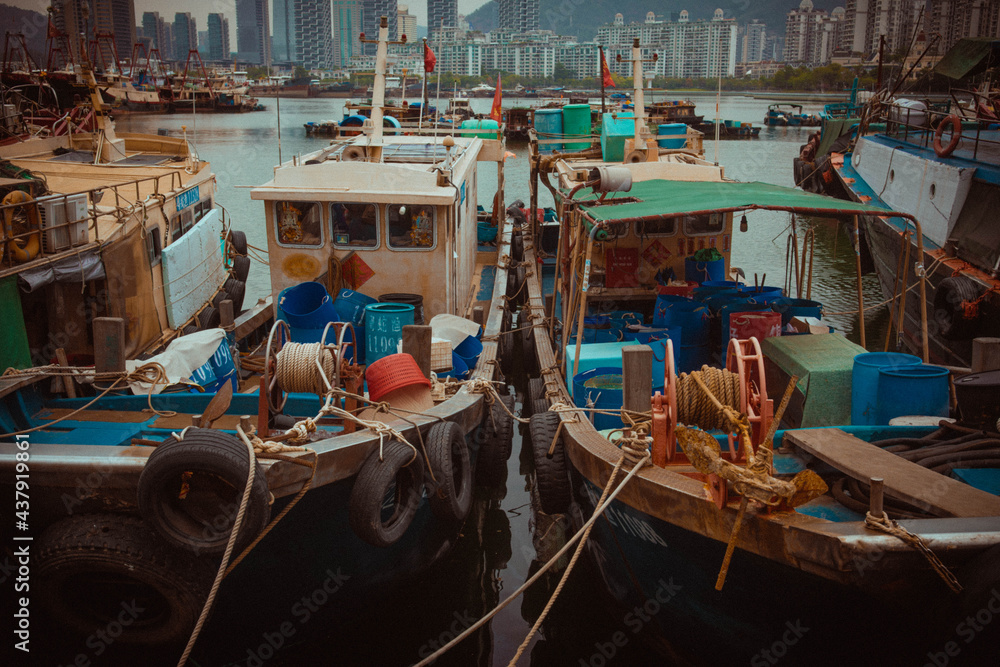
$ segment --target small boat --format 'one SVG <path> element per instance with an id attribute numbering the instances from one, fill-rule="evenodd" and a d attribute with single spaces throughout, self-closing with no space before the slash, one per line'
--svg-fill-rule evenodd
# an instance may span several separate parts
<path id="1" fill-rule="evenodd" d="M 639 150 L 641 159 L 607 162 L 597 151 L 544 161 L 533 141 L 529 158 L 551 184 L 563 218 L 554 224 L 524 224 L 524 261 L 538 269 L 526 278 L 526 300 L 517 321 L 544 323 L 524 330 L 522 364 L 529 372 L 530 435 L 538 513 L 568 516 L 596 572 L 596 580 L 623 614 L 647 612 L 639 629 L 670 659 L 710 664 L 767 663 L 777 652 L 797 650 L 797 661 L 843 664 L 857 655 L 857 644 L 843 639 L 879 626 L 880 641 L 865 648 L 873 662 L 921 662 L 993 597 L 1000 582 L 1000 499 L 995 494 L 998 462 L 985 452 L 968 455 L 989 473 L 952 476 L 959 464 L 942 455 L 966 436 L 990 448 L 998 436 L 931 419 L 928 426 L 852 425 L 853 392 L 872 392 L 863 382 L 850 390 L 853 363 L 865 349 L 822 327 L 822 305 L 808 300 L 808 288 L 794 279 L 794 300 L 774 288 L 739 284 L 730 264 L 737 215 L 761 208 L 815 216 L 888 215 L 886 209 L 778 186 L 726 180 L 721 168 L 696 154 L 659 149 L 643 137 L 640 121 L 625 154 Z M 819 360 L 842 378 L 820 390 L 814 364 Z M 898 410 L 918 409 L 913 390 L 890 396 Z M 996 629 L 975 655 L 995 652 Z M 707 644 L 703 638 L 726 627 L 726 641 Z M 947 410 L 947 381 L 934 390 Z M 946 379 L 949 370 L 921 365 L 916 365 Z M 886 398 L 870 409 L 888 410 Z M 808 374 L 810 389 L 797 381 Z"/>
<path id="2" fill-rule="evenodd" d="M 745 122 L 728 120 L 719 120 L 719 139 L 749 139 L 758 138 L 760 133 L 761 128 L 753 126 L 753 124 Z M 706 121 L 693 127 L 711 139 L 715 137 L 716 127 L 716 121 Z"/>
<path id="3" fill-rule="evenodd" d="M 335 599 L 327 618 L 346 622 L 400 582 L 410 580 L 447 555 L 471 509 L 474 487 L 503 483 L 511 448 L 513 400 L 496 370 L 498 335 L 512 326 L 502 298 L 508 281 L 518 276 L 501 259 L 512 255 L 510 220 L 494 218 L 495 247 L 478 247 L 477 208 L 480 162 L 496 162 L 498 188 L 503 184 L 504 139 L 382 132 L 383 77 L 377 76 L 371 128 L 276 166 L 273 179 L 250 190 L 263 207 L 271 278 L 268 298 L 233 321 L 204 315 L 199 331 L 180 338 L 164 351 L 129 362 L 130 373 L 104 368 L 104 357 L 133 357 L 133 331 L 155 327 L 157 296 L 116 284 L 108 299 L 141 308 L 144 318 L 129 310 L 128 338 L 97 335 L 96 368 L 79 359 L 55 380 L 82 379 L 82 395 L 74 399 L 51 394 L 53 365 L 0 377 L 0 487 L 12 493 L 23 450 L 30 445 L 31 510 L 33 584 L 31 637 L 49 651 L 61 647 L 52 637 L 89 636 L 108 623 L 100 610 L 118 606 L 121 593 L 157 603 L 155 614 L 125 626 L 110 652 L 178 655 L 185 640 L 201 665 L 246 660 L 246 648 L 294 617 L 303 599 Z M 197 178 L 206 188 L 208 167 L 172 162 L 175 183 L 160 188 L 170 215 L 177 200 L 179 242 L 197 234 L 198 244 L 188 250 L 208 270 L 221 270 L 228 255 L 236 272 L 257 251 L 233 235 L 221 255 L 219 229 L 199 233 L 217 214 L 195 224 L 185 211 L 203 212 L 201 201 L 180 186 Z M 99 228 L 106 239 L 125 234 L 129 242 L 107 269 L 141 282 L 149 249 L 174 233 L 174 226 L 148 230 L 141 201 L 112 226 Z M 66 287 L 50 305 L 54 313 L 74 314 L 90 292 L 81 293 L 78 261 L 66 270 Z M 201 285 L 166 280 L 168 309 Z M 382 17 L 376 71 L 384 73 L 388 24 Z M 207 638 L 197 644 L 196 620 L 211 609 Z M 16 287 L 0 303 L 7 315 Z M 71 255 L 97 251 L 88 242 Z M 211 582 L 226 573 L 216 596 Z M 87 337 L 83 321 L 72 336 Z M 14 544 L 9 521 L 2 536 Z"/>
<path id="4" fill-rule="evenodd" d="M 492 97 L 496 90 L 497 89 L 486 83 L 481 83 L 465 92 L 470 97 Z"/>
<path id="5" fill-rule="evenodd" d="M 506 131 L 508 139 L 519 139 L 524 140 L 528 138 L 528 134 L 533 122 L 533 112 L 532 108 L 514 107 L 509 109 L 505 110 L 505 119 Z"/>
<path id="6" fill-rule="evenodd" d="M 822 122 L 820 117 L 812 114 L 806 114 L 802 112 L 803 107 L 801 104 L 787 103 L 776 103 L 769 106 L 764 119 L 764 124 L 770 126 L 792 126 L 796 127 L 819 126 Z"/>
<path id="7" fill-rule="evenodd" d="M 304 124 L 307 136 L 324 136 L 335 137 L 339 136 L 340 130 L 340 124 L 336 121 L 310 121 Z"/>

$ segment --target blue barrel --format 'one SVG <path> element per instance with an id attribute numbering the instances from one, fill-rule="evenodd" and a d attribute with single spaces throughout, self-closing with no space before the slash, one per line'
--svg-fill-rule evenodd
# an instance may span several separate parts
<path id="1" fill-rule="evenodd" d="M 453 377 L 457 379 L 464 379 L 469 372 L 470 368 L 462 357 L 460 357 L 454 350 L 452 353 L 452 367 L 450 371 L 437 372 L 436 375 L 441 378 Z"/>
<path id="2" fill-rule="evenodd" d="M 328 322 L 339 321 L 338 314 L 326 289 L 320 282 L 305 282 L 285 289 L 281 292 L 278 300 L 280 308 L 284 312 L 286 320 L 291 327 L 302 329 L 323 329 Z"/>
<path id="3" fill-rule="evenodd" d="M 723 281 L 725 278 L 725 260 L 722 259 L 700 262 L 690 257 L 685 259 L 685 281 L 701 283 L 706 280 L 711 281 Z"/>
<path id="4" fill-rule="evenodd" d="M 779 287 L 765 286 L 754 286 L 746 285 L 738 288 L 740 293 L 750 295 L 757 303 L 770 303 L 777 299 L 784 297 L 783 289 Z"/>
<path id="5" fill-rule="evenodd" d="M 691 341 L 707 336 L 709 328 L 709 308 L 701 302 L 694 301 L 685 303 L 681 302 L 668 303 L 662 316 L 661 326 L 679 326 L 683 331 L 683 341 Z M 654 324 L 659 313 L 657 309 L 654 313 Z"/>
<path id="6" fill-rule="evenodd" d="M 949 371 L 944 367 L 922 364 L 916 364 L 892 368 L 884 367 L 879 369 L 879 377 L 877 393 L 877 424 L 888 424 L 891 419 L 899 416 L 918 415 L 948 417 L 950 412 L 949 405 Z"/>
<path id="7" fill-rule="evenodd" d="M 387 302 L 370 304 L 365 307 L 366 335 L 366 344 L 365 357 L 366 363 L 370 364 L 388 355 L 397 353 L 397 347 L 402 338 L 402 326 L 414 324 L 414 317 L 415 309 L 413 305 Z"/>
<path id="8" fill-rule="evenodd" d="M 588 396 L 594 408 L 608 410 L 620 410 L 623 403 L 622 378 L 622 367 L 598 367 L 575 375 L 573 379 L 574 389 L 573 395 L 575 404 L 579 407 L 587 407 Z M 611 415 L 594 414 L 594 425 L 598 430 L 620 428 L 624 425 L 619 417 Z"/>
<path id="9" fill-rule="evenodd" d="M 383 133 L 386 135 L 395 135 L 400 133 L 397 131 L 401 128 L 401 124 L 399 120 L 392 116 L 383 116 Z"/>
<path id="10" fill-rule="evenodd" d="M 699 370 L 703 365 L 711 364 L 711 352 L 708 336 L 694 343 L 686 344 L 682 344 L 679 351 L 674 350 L 677 359 L 676 366 L 677 373 Z"/>
<path id="11" fill-rule="evenodd" d="M 649 327 L 642 325 L 630 325 L 625 329 L 624 340 L 633 340 L 640 344 L 648 345 L 652 342 L 669 339 L 674 341 L 676 345 L 680 345 L 682 332 L 681 327 L 677 326 L 665 327 Z"/>
<path id="12" fill-rule="evenodd" d="M 698 288 L 693 289 L 693 299 L 704 301 L 721 292 L 732 290 L 737 290 L 745 285 L 743 283 L 734 281 L 721 280 L 719 281 L 703 281 Z"/>
<path id="13" fill-rule="evenodd" d="M 658 135 L 686 135 L 687 131 L 687 125 L 680 123 L 672 123 L 668 124 L 659 124 L 657 132 Z M 682 136 L 677 138 L 661 139 L 657 140 L 659 147 L 670 149 L 683 149 L 686 143 L 686 136 Z"/>
<path id="14" fill-rule="evenodd" d="M 771 301 L 771 306 L 774 311 L 780 313 L 782 317 L 782 327 L 787 326 L 793 317 L 810 317 L 821 318 L 823 313 L 823 304 L 819 302 L 810 300 L 785 297 L 781 297 Z"/>
<path id="15" fill-rule="evenodd" d="M 349 322 L 355 325 L 363 325 L 365 308 L 367 305 L 378 302 L 377 298 L 370 297 L 359 292 L 344 288 L 340 290 L 333 304 L 338 316 L 338 321 Z"/>
<path id="16" fill-rule="evenodd" d="M 752 298 L 750 294 L 741 291 L 737 289 L 718 291 L 703 301 L 712 314 L 718 314 L 723 306 L 733 303 L 744 303 L 750 301 Z"/>
<path id="17" fill-rule="evenodd" d="M 539 139 L 551 139 L 561 137 L 563 133 L 562 122 L 563 117 L 561 109 L 537 109 L 534 114 L 534 125 Z M 555 144 L 539 144 L 539 153 L 550 153 L 556 150 L 562 151 L 562 144 L 557 143 Z"/>
<path id="18" fill-rule="evenodd" d="M 367 119 L 364 115 L 358 114 L 353 114 L 345 117 L 340 123 L 340 127 L 361 127 Z"/>
<path id="19" fill-rule="evenodd" d="M 921 364 L 921 358 L 910 354 L 887 352 L 872 352 L 855 355 L 852 371 L 851 404 L 851 425 L 873 425 L 878 423 L 877 403 L 880 376 L 879 368 L 896 368 Z"/>
<path id="20" fill-rule="evenodd" d="M 456 347 L 453 352 L 459 356 L 469 369 L 475 369 L 479 357 L 483 349 L 483 345 L 477 337 L 473 336 L 468 336 Z"/>
<path id="21" fill-rule="evenodd" d="M 617 342 L 619 330 L 612 329 L 612 322 L 610 317 L 603 315 L 585 316 L 584 321 L 583 343 L 594 343 Z M 570 342 L 575 342 L 576 336 L 570 336 Z"/>

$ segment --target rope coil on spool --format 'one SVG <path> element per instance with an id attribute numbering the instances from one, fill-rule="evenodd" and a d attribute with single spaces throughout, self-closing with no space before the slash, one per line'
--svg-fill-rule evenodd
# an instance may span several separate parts
<path id="1" fill-rule="evenodd" d="M 330 388 L 330 378 L 335 377 L 337 360 L 333 350 L 321 343 L 286 343 L 277 355 L 276 380 L 283 391 L 291 393 L 310 393 L 324 395 Z"/>

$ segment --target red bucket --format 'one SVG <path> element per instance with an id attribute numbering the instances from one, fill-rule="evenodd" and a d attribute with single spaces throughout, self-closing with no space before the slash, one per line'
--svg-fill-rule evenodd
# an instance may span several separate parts
<path id="1" fill-rule="evenodd" d="M 759 341 L 769 337 L 781 336 L 781 314 L 773 311 L 752 311 L 750 312 L 735 312 L 730 314 L 729 338 L 744 339 L 756 337 Z"/>
<path id="2" fill-rule="evenodd" d="M 400 353 L 386 356 L 368 365 L 365 375 L 368 386 L 369 399 L 376 403 L 389 393 L 401 388 L 416 385 L 431 386 L 430 380 L 425 377 L 420 370 L 415 360 L 410 354 Z"/>

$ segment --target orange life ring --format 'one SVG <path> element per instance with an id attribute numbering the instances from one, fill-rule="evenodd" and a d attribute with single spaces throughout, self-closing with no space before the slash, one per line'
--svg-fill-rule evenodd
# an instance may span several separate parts
<path id="1" fill-rule="evenodd" d="M 2 201 L 2 206 L 9 207 L 4 209 L 4 230 L 12 258 L 18 263 L 23 263 L 34 259 L 39 253 L 41 249 L 40 218 L 38 207 L 31 196 L 23 191 L 16 190 L 7 194 Z M 19 204 L 26 214 L 28 229 L 15 232 L 13 228 L 15 223 L 15 212 Z M 16 234 L 22 234 L 32 229 L 37 230 L 26 238 L 14 238 Z"/>
<path id="2" fill-rule="evenodd" d="M 937 156 L 943 158 L 947 157 L 953 153 L 961 138 L 961 120 L 957 115 L 951 114 L 945 120 L 939 123 L 935 133 L 934 144 L 934 149 Z M 952 129 L 952 134 L 951 139 L 947 146 L 943 147 L 941 142 L 944 131 L 950 121 Z"/>

